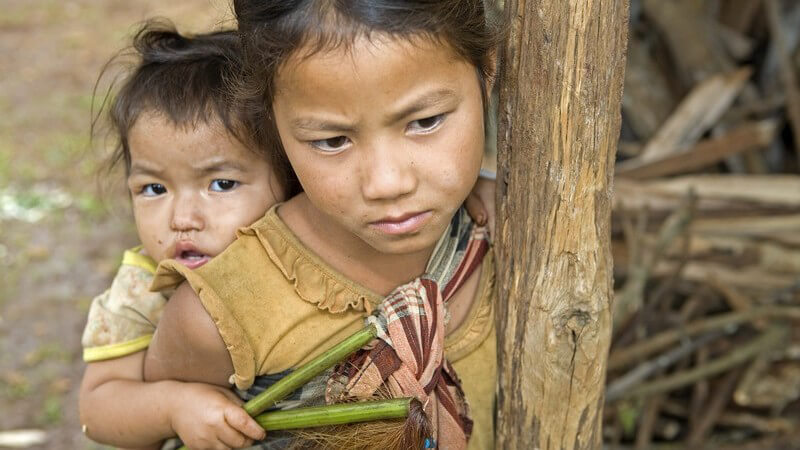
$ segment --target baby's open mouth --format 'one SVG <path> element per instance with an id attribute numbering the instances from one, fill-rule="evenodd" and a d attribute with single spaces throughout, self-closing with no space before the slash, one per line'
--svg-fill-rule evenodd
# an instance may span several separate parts
<path id="1" fill-rule="evenodd" d="M 210 260 L 209 256 L 203 253 L 199 252 L 195 250 L 184 250 L 177 252 L 176 260 L 177 260 L 182 264 L 186 266 L 191 269 L 194 269 L 201 266 Z"/>
<path id="2" fill-rule="evenodd" d="M 184 251 L 179 254 L 179 259 L 199 259 L 204 258 L 207 256 L 203 254 L 195 251 Z"/>

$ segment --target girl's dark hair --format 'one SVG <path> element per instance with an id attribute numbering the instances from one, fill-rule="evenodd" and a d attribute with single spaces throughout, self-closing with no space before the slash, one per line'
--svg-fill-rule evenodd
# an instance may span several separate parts
<path id="1" fill-rule="evenodd" d="M 127 175 L 130 171 L 131 159 L 128 139 L 130 131 L 142 112 L 157 112 L 178 126 L 191 126 L 219 121 L 231 135 L 270 161 L 274 172 L 282 188 L 288 186 L 286 173 L 291 172 L 289 165 L 282 166 L 283 157 L 273 157 L 270 146 L 263 146 L 252 138 L 254 129 L 262 125 L 235 106 L 230 93 L 231 80 L 238 76 L 242 69 L 242 58 L 239 39 L 235 31 L 219 31 L 191 36 L 179 34 L 172 23 L 164 19 L 147 21 L 133 37 L 131 50 L 135 58 L 134 66 L 112 97 L 113 84 L 102 104 L 112 98 L 107 108 L 108 124 L 116 142 L 109 164 L 111 169 L 122 161 Z M 103 106 L 92 124 L 94 135 L 97 118 L 104 112 Z M 104 73 L 119 56 L 107 63 Z"/>
<path id="2" fill-rule="evenodd" d="M 433 39 L 448 45 L 459 55 L 475 67 L 482 82 L 493 75 L 495 50 L 502 39 L 504 28 L 501 24 L 493 0 L 233 0 L 234 8 L 242 41 L 244 71 L 236 91 L 239 102 L 262 126 L 256 129 L 255 140 L 265 147 L 273 146 L 274 153 L 286 158 L 274 122 L 270 119 L 276 74 L 281 65 L 300 48 L 308 51 L 304 57 L 318 51 L 351 45 L 355 39 L 380 34 L 409 39 L 420 37 Z M 488 92 L 483 92 L 485 106 Z"/>

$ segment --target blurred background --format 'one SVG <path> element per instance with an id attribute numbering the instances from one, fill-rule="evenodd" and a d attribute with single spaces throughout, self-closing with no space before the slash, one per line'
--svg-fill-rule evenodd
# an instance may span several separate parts
<path id="1" fill-rule="evenodd" d="M 151 16 L 170 17 L 181 31 L 202 31 L 231 25 L 228 2 L 223 0 L 75 0 L 0 0 L 0 164 L 0 449 L 10 430 L 31 429 L 44 431 L 45 442 L 31 448 L 64 449 L 103 448 L 82 437 L 77 412 L 77 395 L 82 369 L 80 338 L 91 299 L 107 288 L 118 266 L 122 250 L 136 244 L 136 236 L 121 173 L 103 173 L 106 154 L 97 146 L 90 148 L 89 138 L 93 86 L 105 62 L 127 44 L 138 23 Z"/>
<path id="2" fill-rule="evenodd" d="M 800 448 L 800 334 L 793 325 L 800 319 L 800 88 L 800 2 L 793 0 L 631 0 L 630 35 L 613 219 L 616 296 L 614 338 L 609 364 L 604 434 L 609 448 Z M 123 250 L 137 243 L 121 175 L 102 172 L 105 155 L 101 145 L 89 145 L 93 85 L 104 63 L 125 45 L 139 22 L 156 15 L 171 18 L 181 31 L 201 31 L 232 26 L 226 0 L 75 0 L 0 0 L 0 261 L 0 447 L 27 435 L 29 448 L 68 449 L 104 448 L 83 438 L 77 416 L 77 392 L 82 369 L 80 338 L 90 300 L 109 286 Z"/>

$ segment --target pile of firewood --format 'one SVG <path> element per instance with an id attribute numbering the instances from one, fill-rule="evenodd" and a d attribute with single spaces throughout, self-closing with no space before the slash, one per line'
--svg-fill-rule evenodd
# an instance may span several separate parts
<path id="1" fill-rule="evenodd" d="M 800 448 L 800 175 L 800 45 L 800 0 L 632 0 L 628 57 L 623 106 L 623 124 L 614 187 L 613 241 L 616 288 L 613 342 L 608 364 L 604 434 L 608 448 L 716 448 L 747 449 Z"/>

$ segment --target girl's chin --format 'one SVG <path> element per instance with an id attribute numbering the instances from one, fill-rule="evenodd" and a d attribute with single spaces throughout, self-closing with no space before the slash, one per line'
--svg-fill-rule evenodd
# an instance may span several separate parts
<path id="1" fill-rule="evenodd" d="M 381 253 L 397 255 L 406 255 L 431 250 L 436 244 L 441 233 L 439 233 L 435 236 L 428 236 L 432 233 L 417 233 L 410 235 L 394 235 L 378 234 L 373 232 L 362 238 L 369 246 Z"/>

